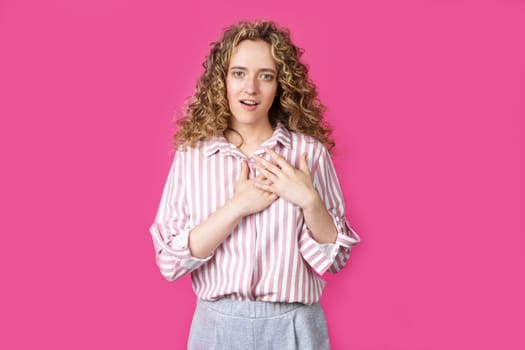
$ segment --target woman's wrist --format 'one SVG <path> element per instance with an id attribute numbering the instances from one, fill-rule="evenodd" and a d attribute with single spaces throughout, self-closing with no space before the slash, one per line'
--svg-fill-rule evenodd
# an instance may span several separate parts
<path id="1" fill-rule="evenodd" d="M 239 205 L 235 199 L 235 197 L 233 197 L 226 202 L 223 209 L 230 215 L 232 216 L 235 221 L 242 219 L 242 217 L 248 215 L 244 213 L 242 206 Z"/>
<path id="2" fill-rule="evenodd" d="M 316 210 L 314 209 L 319 208 L 319 205 L 324 205 L 318 193 L 314 188 L 309 194 L 304 197 L 304 202 L 299 205 L 303 211 Z"/>

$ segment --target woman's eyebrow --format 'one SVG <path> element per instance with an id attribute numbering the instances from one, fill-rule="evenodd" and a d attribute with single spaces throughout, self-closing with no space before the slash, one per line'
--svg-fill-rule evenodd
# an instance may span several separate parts
<path id="1" fill-rule="evenodd" d="M 274 69 L 270 68 L 263 68 L 258 71 L 271 72 L 275 74 L 276 74 L 276 71 Z"/>
<path id="2" fill-rule="evenodd" d="M 276 74 L 276 71 L 274 69 L 270 68 L 262 68 L 257 71 L 262 72 L 262 71 L 267 72 L 271 72 L 275 74 Z M 238 66 L 233 66 L 229 68 L 232 69 L 243 70 L 247 70 L 247 68 L 246 67 Z"/>

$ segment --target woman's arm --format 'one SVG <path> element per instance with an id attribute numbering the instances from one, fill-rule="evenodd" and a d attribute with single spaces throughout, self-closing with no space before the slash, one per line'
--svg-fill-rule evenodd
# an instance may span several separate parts
<path id="1" fill-rule="evenodd" d="M 261 174 L 254 179 L 248 179 L 248 166 L 244 160 L 241 170 L 240 177 L 237 183 L 234 196 L 222 207 L 216 211 L 190 232 L 189 239 L 189 243 L 191 254 L 198 258 L 205 258 L 211 255 L 215 250 L 231 233 L 242 217 L 261 211 L 277 199 L 277 195 L 261 190 L 255 186 L 255 181 L 260 181 L 265 184 L 267 181 Z"/>
<path id="2" fill-rule="evenodd" d="M 254 182 L 259 181 L 266 183 L 264 177 L 260 175 L 254 179 L 248 179 L 248 164 L 243 163 L 240 176 L 236 186 L 234 196 L 201 223 L 193 227 L 189 226 L 186 197 L 182 175 L 186 166 L 186 159 L 191 157 L 177 150 L 164 189 L 155 221 L 150 229 L 156 254 L 156 261 L 162 275 L 169 281 L 174 281 L 204 264 L 212 257 L 215 250 L 231 233 L 242 217 L 259 211 L 267 207 L 278 197 L 274 194 L 268 193 L 255 187 Z"/>
<path id="3" fill-rule="evenodd" d="M 154 223 L 151 225 L 150 230 L 155 250 L 156 262 L 162 275 L 169 281 L 174 281 L 195 269 L 206 262 L 208 260 L 195 258 L 191 255 L 187 246 L 188 240 L 188 235 L 190 230 L 184 184 L 182 180 L 182 175 L 184 172 L 187 154 L 178 150 L 175 154 L 164 188 Z"/>
<path id="4" fill-rule="evenodd" d="M 281 197 L 298 206 L 302 209 L 306 224 L 310 229 L 315 240 L 320 243 L 335 243 L 337 236 L 336 228 L 332 218 L 314 186 L 312 175 L 307 164 L 307 153 L 303 153 L 300 159 L 299 169 L 295 168 L 282 157 L 271 149 L 267 149 L 267 151 L 276 163 L 272 163 L 261 157 L 255 158 L 258 168 L 274 184 L 266 185 L 260 183 L 256 185 L 260 188 L 269 191 L 273 191 Z"/>
<path id="5" fill-rule="evenodd" d="M 291 165 L 282 157 L 271 149 L 267 150 L 275 162 L 270 162 L 262 158 L 257 159 L 258 169 L 273 183 L 269 185 L 260 183 L 256 186 L 266 191 L 273 192 L 303 209 L 305 223 L 299 241 L 299 248 L 306 261 L 321 275 L 326 271 L 337 272 L 345 265 L 348 259 L 350 248 L 359 242 L 359 238 L 346 222 L 344 210 L 344 202 L 333 164 L 327 150 L 324 146 L 320 146 L 320 150 L 315 154 L 315 168 L 311 172 L 307 165 L 307 154 L 302 154 L 298 169 Z"/>
<path id="6" fill-rule="evenodd" d="M 335 243 L 337 238 L 337 230 L 332 217 L 329 213 L 325 205 L 321 199 L 317 191 L 311 194 L 311 199 L 302 208 L 306 226 L 310 229 L 313 239 L 322 244 L 331 243 Z"/>

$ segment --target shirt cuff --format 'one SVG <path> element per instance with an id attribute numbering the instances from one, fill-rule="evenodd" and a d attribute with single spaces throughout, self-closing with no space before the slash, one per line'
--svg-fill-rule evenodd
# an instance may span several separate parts
<path id="1" fill-rule="evenodd" d="M 336 226 L 337 232 L 338 234 L 337 238 L 336 243 L 339 243 L 342 247 L 350 248 L 360 242 L 360 238 L 358 234 L 354 231 L 348 223 L 346 218 L 331 214 L 332 217 Z"/>
<path id="2" fill-rule="evenodd" d="M 214 253 L 210 254 L 210 256 L 201 259 L 193 256 L 190 251 L 189 246 L 189 234 L 191 229 L 187 228 L 177 235 L 172 237 L 172 239 L 167 243 L 160 237 L 157 230 L 152 230 L 152 234 L 154 238 L 161 248 L 172 256 L 179 260 L 180 266 L 190 270 L 193 270 L 197 268 L 208 261 L 213 257 Z"/>
<path id="3" fill-rule="evenodd" d="M 339 246 L 337 243 L 326 243 L 320 244 L 322 243 L 315 242 L 319 247 L 321 251 L 329 260 L 333 261 L 334 258 L 337 253 Z"/>
<path id="4" fill-rule="evenodd" d="M 360 242 L 360 239 L 356 232 L 350 227 L 345 219 L 331 214 L 334 220 L 337 231 L 337 237 L 335 243 L 319 243 L 311 236 L 311 232 L 306 225 L 304 225 L 299 242 L 299 250 L 303 257 L 314 270 L 320 275 L 324 274 L 334 262 L 340 248 L 350 249 L 354 245 Z"/>

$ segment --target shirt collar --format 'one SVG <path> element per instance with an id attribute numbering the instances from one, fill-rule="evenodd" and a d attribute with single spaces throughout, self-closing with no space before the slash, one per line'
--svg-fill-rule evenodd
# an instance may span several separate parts
<path id="1" fill-rule="evenodd" d="M 266 148 L 274 148 L 278 142 L 279 143 L 286 148 L 291 148 L 291 134 L 289 130 L 280 122 L 278 122 L 272 136 L 258 147 L 258 150 Z M 229 142 L 223 135 L 217 136 L 211 138 L 206 146 L 203 147 L 204 155 L 208 157 L 218 151 L 228 153 L 226 154 L 231 154 L 233 150 L 237 150 L 236 146 Z"/>

